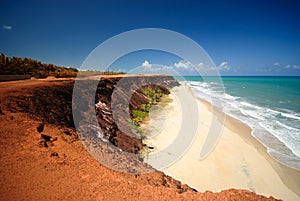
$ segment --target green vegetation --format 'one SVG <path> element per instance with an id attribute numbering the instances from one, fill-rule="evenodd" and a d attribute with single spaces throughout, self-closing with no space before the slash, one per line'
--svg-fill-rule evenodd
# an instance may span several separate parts
<path id="1" fill-rule="evenodd" d="M 146 111 L 144 112 L 149 113 L 151 106 L 152 105 L 148 103 L 146 104 L 141 104 L 140 107 L 142 110 L 142 111 Z"/>
<path id="2" fill-rule="evenodd" d="M 131 129 L 135 131 L 140 137 L 141 140 L 144 140 L 146 138 L 146 134 L 144 130 L 141 126 L 141 124 L 144 120 L 145 118 L 149 116 L 149 114 L 151 107 L 158 104 L 159 103 L 165 106 L 170 102 L 170 97 L 166 96 L 163 95 L 168 93 L 169 89 L 163 91 L 159 88 L 158 87 L 153 85 L 148 85 L 150 86 L 145 86 L 138 90 L 138 93 L 142 93 L 148 100 L 147 103 L 146 103 L 139 105 L 139 109 L 137 110 L 132 110 L 132 119 L 128 121 L 130 121 L 130 125 Z M 152 152 L 153 147 L 149 147 L 145 144 L 143 144 L 143 148 L 141 149 L 137 155 L 138 159 L 142 161 Z"/>
<path id="3" fill-rule="evenodd" d="M 113 75 L 126 74 L 125 72 L 119 72 L 109 71 L 105 71 L 103 72 L 99 71 L 101 75 Z"/>
<path id="4" fill-rule="evenodd" d="M 147 116 L 148 118 L 149 112 L 146 112 L 138 110 L 134 110 L 132 111 L 133 117 L 133 123 L 138 126 L 140 126 L 140 124 Z"/>
<path id="5" fill-rule="evenodd" d="M 134 129 L 135 133 L 139 135 L 142 140 L 145 139 L 145 134 L 143 128 L 139 125 L 133 124 L 131 119 L 128 119 L 129 126 L 133 131 Z"/>
<path id="6" fill-rule="evenodd" d="M 30 58 L 10 57 L 5 56 L 3 53 L 0 53 L 0 75 L 29 75 L 33 77 L 40 78 L 45 78 L 49 76 L 53 76 L 58 78 L 67 77 L 76 77 L 78 72 L 78 69 L 70 67 L 66 67 L 56 66 L 52 64 L 44 64 L 39 61 Z M 125 74 L 122 72 L 117 72 L 107 71 L 103 72 L 97 71 L 81 71 L 80 76 L 103 75 L 108 75 Z"/>
<path id="7" fill-rule="evenodd" d="M 38 78 L 45 78 L 49 76 L 62 77 L 75 77 L 77 74 L 78 70 L 75 68 L 68 68 L 52 65 L 54 64 L 44 64 L 39 61 L 30 58 L 10 57 L 5 56 L 3 53 L 0 53 L 0 74 L 3 75 L 29 75 Z"/>
<path id="8" fill-rule="evenodd" d="M 124 72 L 118 72 L 110 71 L 106 71 L 102 72 L 104 71 L 88 70 L 84 70 L 86 71 L 80 71 L 79 75 L 83 77 L 85 76 L 89 76 L 102 75 L 112 75 L 127 74 Z"/>
<path id="9" fill-rule="evenodd" d="M 157 104 L 160 100 L 163 95 L 163 94 L 159 88 L 155 87 L 154 88 L 146 87 L 147 88 L 142 88 L 141 90 L 144 95 L 150 99 L 150 102 L 149 100 L 150 107 L 153 105 Z"/>
<path id="10" fill-rule="evenodd" d="M 141 104 L 140 106 L 140 110 L 133 110 L 132 113 L 133 119 L 132 119 L 134 124 L 139 127 L 141 123 L 145 118 L 149 116 L 150 108 L 154 105 L 155 105 L 160 101 L 163 96 L 163 94 L 161 90 L 159 89 L 160 88 L 147 86 L 140 89 L 140 92 L 146 96 L 149 101 L 147 102 L 149 103 Z"/>
<path id="11" fill-rule="evenodd" d="M 58 78 L 67 77 L 76 77 L 78 70 L 74 68 L 73 68 L 57 67 L 56 65 L 56 69 L 55 71 L 51 73 L 50 71 L 48 75 L 49 76 L 54 76 Z M 46 72 L 45 75 L 47 74 Z"/>

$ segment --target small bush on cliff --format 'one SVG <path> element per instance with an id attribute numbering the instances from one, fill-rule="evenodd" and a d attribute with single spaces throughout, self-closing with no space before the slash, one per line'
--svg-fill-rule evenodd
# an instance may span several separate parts
<path id="1" fill-rule="evenodd" d="M 146 136 L 145 135 L 144 129 L 141 127 L 131 122 L 133 121 L 129 120 L 129 127 L 133 130 L 134 130 L 137 135 L 141 137 L 140 138 L 141 140 L 145 139 Z"/>
<path id="2" fill-rule="evenodd" d="M 132 111 L 133 117 L 133 121 L 135 125 L 140 126 L 140 124 L 149 114 L 150 113 L 138 110 L 134 110 Z"/>
<path id="3" fill-rule="evenodd" d="M 154 88 L 146 87 L 141 90 L 144 95 L 150 99 L 149 104 L 152 105 L 153 105 L 160 101 L 160 100 L 163 95 L 163 94 L 159 88 L 155 87 Z"/>
<path id="4" fill-rule="evenodd" d="M 137 110 L 133 110 L 132 113 L 133 119 L 132 117 L 133 122 L 136 126 L 140 126 L 141 122 L 149 115 L 150 109 L 153 105 L 155 105 L 160 101 L 164 94 L 162 92 L 159 88 L 151 86 L 146 86 L 142 88 L 141 88 L 140 92 L 145 95 L 148 99 L 149 100 L 148 103 L 141 104 L 139 107 L 141 109 Z"/>
<path id="5" fill-rule="evenodd" d="M 148 101 L 147 103 L 140 104 L 137 110 L 131 110 L 131 114 L 132 114 L 131 118 L 131 122 L 130 126 L 132 130 L 133 130 L 138 134 L 139 134 L 142 140 L 146 138 L 145 133 L 141 126 L 141 124 L 144 120 L 145 118 L 149 116 L 149 114 L 151 107 L 161 101 L 164 94 L 167 94 L 166 91 L 163 91 L 157 87 L 152 85 L 148 85 L 150 86 L 144 86 L 137 92 L 142 94 L 147 97 Z"/>
<path id="6" fill-rule="evenodd" d="M 147 103 L 149 104 L 141 104 L 140 107 L 142 110 L 148 113 L 150 111 L 151 105 L 152 104 Z"/>

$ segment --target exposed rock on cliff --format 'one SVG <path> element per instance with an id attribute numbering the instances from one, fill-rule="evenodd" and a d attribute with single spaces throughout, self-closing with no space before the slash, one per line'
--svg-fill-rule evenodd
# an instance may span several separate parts
<path id="1" fill-rule="evenodd" d="M 96 104 L 97 118 L 103 133 L 108 140 L 113 144 L 125 151 L 133 153 L 137 153 L 142 147 L 140 136 L 136 135 L 130 127 L 129 117 L 132 117 L 132 111 L 139 109 L 142 104 L 149 104 L 149 99 L 142 93 L 141 88 L 147 86 L 151 88 L 156 87 L 160 89 L 165 94 L 169 93 L 168 87 L 169 88 L 179 85 L 179 83 L 170 76 L 144 76 L 146 77 L 137 76 L 135 77 L 131 77 L 108 79 L 102 79 L 98 86 L 96 96 Z"/>

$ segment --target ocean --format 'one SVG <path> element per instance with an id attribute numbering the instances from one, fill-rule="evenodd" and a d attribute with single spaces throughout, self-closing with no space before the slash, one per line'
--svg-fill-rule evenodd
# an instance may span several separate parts
<path id="1" fill-rule="evenodd" d="M 269 153 L 273 158 L 286 165 L 295 169 L 300 170 L 300 77 L 271 77 L 253 76 L 249 77 L 239 76 L 213 77 L 204 77 L 186 76 L 184 79 L 192 89 L 196 96 L 209 102 L 218 107 L 222 108 L 223 112 L 243 122 L 252 128 L 252 135 L 266 147 Z"/>

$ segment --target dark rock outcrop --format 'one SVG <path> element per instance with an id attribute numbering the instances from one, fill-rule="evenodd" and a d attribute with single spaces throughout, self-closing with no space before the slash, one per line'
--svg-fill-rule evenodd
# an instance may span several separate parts
<path id="1" fill-rule="evenodd" d="M 33 91 L 30 92 L 31 95 L 27 95 L 11 96 L 7 98 L 5 105 L 8 110 L 14 112 L 21 112 L 28 113 L 33 119 L 41 121 L 45 123 L 61 126 L 71 127 L 74 128 L 73 118 L 72 113 L 72 94 L 74 82 L 67 82 L 63 85 L 56 85 L 49 87 L 38 87 Z"/>
<path id="2" fill-rule="evenodd" d="M 46 142 L 50 141 L 52 137 L 48 135 L 42 134 L 41 133 L 41 138 L 45 140 Z"/>
<path id="3" fill-rule="evenodd" d="M 0 115 L 4 115 L 3 111 L 2 110 L 0 106 Z"/>
<path id="4" fill-rule="evenodd" d="M 41 124 L 36 127 L 36 128 L 39 133 L 43 132 L 44 128 L 44 123 L 41 123 Z"/>

